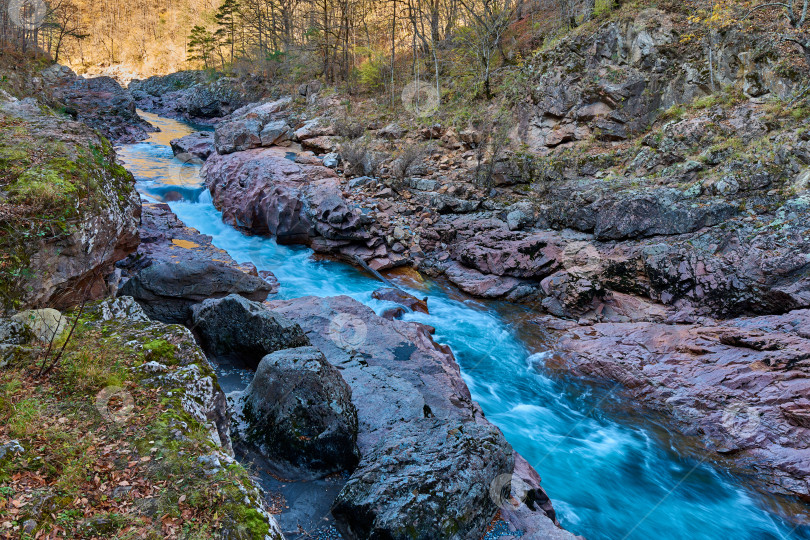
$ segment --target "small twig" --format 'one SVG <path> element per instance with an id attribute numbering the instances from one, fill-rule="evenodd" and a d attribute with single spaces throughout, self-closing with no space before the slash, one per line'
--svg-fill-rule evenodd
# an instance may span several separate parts
<path id="1" fill-rule="evenodd" d="M 789 106 L 790 106 L 794 105 L 797 101 L 801 100 L 810 90 L 810 84 L 808 84 L 789 102 Z"/>
<path id="2" fill-rule="evenodd" d="M 786 9 L 790 9 L 790 5 L 783 3 L 766 3 L 768 4 L 763 4 L 755 7 L 750 10 L 743 16 L 743 20 L 749 18 L 754 12 L 764 8 L 773 7 L 781 7 Z"/>
<path id="3" fill-rule="evenodd" d="M 41 369 L 37 376 L 38 378 L 48 375 L 58 363 L 71 339 L 80 318 L 83 313 L 83 311 L 87 300 L 83 300 L 80 305 L 80 308 L 72 324 L 69 332 L 62 346 L 57 354 L 45 370 Z M 45 363 L 43 362 L 43 368 Z"/>

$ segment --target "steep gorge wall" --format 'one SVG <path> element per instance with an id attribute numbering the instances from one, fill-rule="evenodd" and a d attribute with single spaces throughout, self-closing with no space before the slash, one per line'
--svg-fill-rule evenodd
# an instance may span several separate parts
<path id="1" fill-rule="evenodd" d="M 714 83 L 708 61 L 708 47 L 697 41 L 682 43 L 684 17 L 654 9 L 646 9 L 636 17 L 607 22 L 591 33 L 579 32 L 529 61 L 525 69 L 529 93 L 517 117 L 521 119 L 514 135 L 533 151 L 546 154 L 552 149 L 590 141 L 623 141 L 648 128 L 661 112 L 675 105 L 688 103 L 728 86 L 735 86 L 751 98 L 777 97 L 787 98 L 802 76 L 781 60 L 774 46 L 762 36 L 752 40 L 752 35 L 733 30 L 721 33 L 713 47 Z"/>

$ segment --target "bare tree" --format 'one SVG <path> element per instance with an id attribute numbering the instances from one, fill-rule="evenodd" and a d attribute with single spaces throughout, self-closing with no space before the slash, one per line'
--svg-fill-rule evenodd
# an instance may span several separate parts
<path id="1" fill-rule="evenodd" d="M 810 25 L 808 17 L 810 10 L 810 0 L 789 0 L 786 2 L 770 2 L 753 7 L 744 18 L 748 18 L 755 12 L 763 9 L 776 7 L 781 9 L 787 17 L 793 33 L 782 37 L 783 40 L 798 45 L 801 49 L 809 66 L 810 64 L 810 34 L 807 27 Z"/>
<path id="2" fill-rule="evenodd" d="M 461 40 L 465 42 L 476 57 L 482 69 L 485 94 L 488 99 L 492 97 L 491 86 L 491 77 L 495 55 L 499 49 L 503 36 L 512 21 L 516 5 L 510 0 L 483 0 L 477 4 L 472 0 L 458 0 L 465 9 L 471 23 L 461 35 Z"/>

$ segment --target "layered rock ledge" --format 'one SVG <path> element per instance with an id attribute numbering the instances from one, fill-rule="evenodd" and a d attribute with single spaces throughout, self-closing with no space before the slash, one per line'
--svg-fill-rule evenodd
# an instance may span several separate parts
<path id="1" fill-rule="evenodd" d="M 718 460 L 726 459 L 743 474 L 751 476 L 760 487 L 772 492 L 810 500 L 810 345 L 810 310 L 798 310 L 785 314 L 720 321 L 705 319 L 696 324 L 672 324 L 645 322 L 601 323 L 586 325 L 551 323 L 563 334 L 556 346 L 574 373 L 621 383 L 627 395 L 671 416 L 685 434 L 698 437 Z M 546 325 L 548 321 L 540 318 L 539 323 Z"/>

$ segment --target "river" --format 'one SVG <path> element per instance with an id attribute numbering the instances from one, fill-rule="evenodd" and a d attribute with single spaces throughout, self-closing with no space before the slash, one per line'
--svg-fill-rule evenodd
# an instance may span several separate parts
<path id="1" fill-rule="evenodd" d="M 621 400 L 617 388 L 582 383 L 548 369 L 544 360 L 551 354 L 543 329 L 532 322 L 525 308 L 470 298 L 444 283 L 421 279 L 409 272 L 391 277 L 419 297 L 428 296 L 431 315 L 411 314 L 406 317 L 435 326 L 437 341 L 451 345 L 470 390 L 490 420 L 501 429 L 509 442 L 539 471 L 564 527 L 589 539 L 693 539 L 720 540 L 810 539 L 810 527 L 799 526 L 784 517 L 799 507 L 752 490 L 744 477 L 734 475 L 704 457 L 682 438 L 666 429 L 658 419 Z M 379 311 L 388 305 L 370 298 L 380 282 L 346 264 L 316 259 L 308 248 L 277 245 L 273 239 L 244 235 L 224 223 L 201 184 L 198 166 L 175 160 L 168 142 L 196 130 L 193 126 L 146 113 L 140 114 L 162 130 L 146 141 L 121 147 L 118 154 L 138 181 L 138 187 L 146 200 L 170 190 L 180 192 L 185 199 L 169 203 L 174 212 L 189 226 L 213 237 L 213 242 L 239 262 L 250 261 L 261 270 L 271 270 L 281 282 L 280 297 L 348 295 Z"/>

